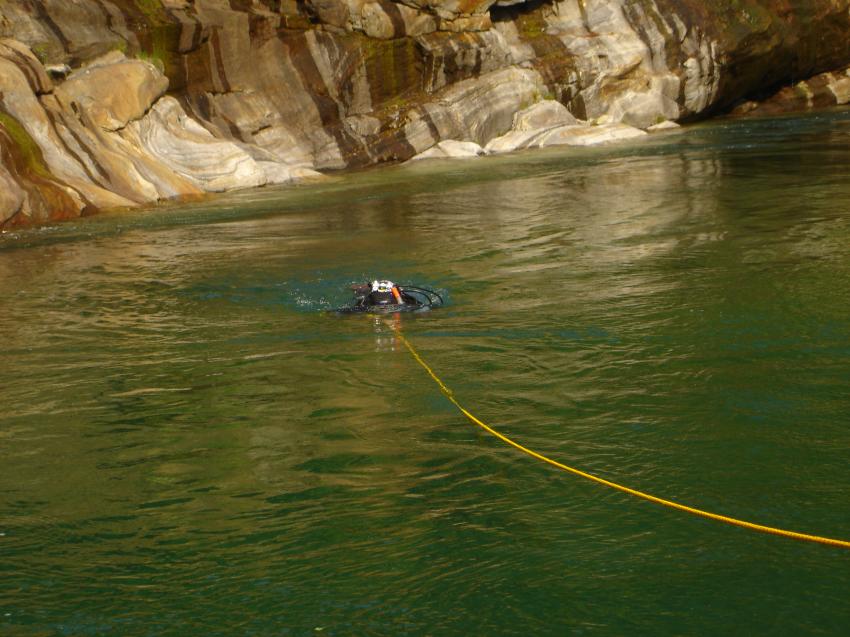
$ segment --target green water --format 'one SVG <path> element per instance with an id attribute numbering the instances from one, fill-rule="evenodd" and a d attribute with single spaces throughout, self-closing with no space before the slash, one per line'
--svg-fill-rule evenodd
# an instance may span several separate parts
<path id="1" fill-rule="evenodd" d="M 373 276 L 432 286 L 447 296 L 446 308 L 399 320 L 399 326 L 470 410 L 534 449 L 613 480 L 694 506 L 794 530 L 850 540 L 850 112 L 802 118 L 714 124 L 612 148 L 530 153 L 466 162 L 434 163 L 347 175 L 320 186 L 238 193 L 201 204 L 98 217 L 0 239 L 0 635 L 844 635 L 850 626 L 850 552 L 747 532 L 658 507 L 562 473 L 516 453 L 473 427 L 457 413 L 379 319 L 325 314 L 347 300 L 346 286 Z"/>

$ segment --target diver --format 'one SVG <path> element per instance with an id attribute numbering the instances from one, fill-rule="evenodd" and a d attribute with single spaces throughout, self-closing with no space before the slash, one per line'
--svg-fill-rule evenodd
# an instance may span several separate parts
<path id="1" fill-rule="evenodd" d="M 370 283 L 353 285 L 351 288 L 355 295 L 352 305 L 336 310 L 341 313 L 367 312 L 376 313 L 386 313 L 424 311 L 443 304 L 443 298 L 435 291 L 415 286 L 399 286 L 388 280 L 375 280 Z"/>

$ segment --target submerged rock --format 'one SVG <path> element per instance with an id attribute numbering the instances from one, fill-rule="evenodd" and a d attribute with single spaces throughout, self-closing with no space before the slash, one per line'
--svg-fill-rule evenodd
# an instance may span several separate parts
<path id="1" fill-rule="evenodd" d="M 651 126 L 646 129 L 649 132 L 658 132 L 668 130 L 674 130 L 682 128 L 678 123 L 668 120 Z"/>
<path id="2" fill-rule="evenodd" d="M 646 134 L 637 128 L 621 123 L 590 125 L 577 119 L 561 104 L 552 100 L 544 100 L 521 111 L 515 115 L 512 129 L 506 134 L 491 140 L 486 146 L 487 153 L 500 153 L 523 149 L 564 145 L 573 146 L 586 146 L 602 144 L 642 137 Z"/>
<path id="3" fill-rule="evenodd" d="M 436 144 L 431 148 L 413 157 L 410 161 L 439 158 L 473 158 L 485 154 L 484 150 L 481 146 L 474 142 L 468 142 L 453 140 L 446 140 Z"/>
<path id="4" fill-rule="evenodd" d="M 591 125 L 583 124 L 559 126 L 541 129 L 520 131 L 515 130 L 491 141 L 485 148 L 488 153 L 502 153 L 521 149 L 540 148 L 555 146 L 592 146 L 644 137 L 647 133 L 639 129 L 620 123 L 615 124 Z"/>

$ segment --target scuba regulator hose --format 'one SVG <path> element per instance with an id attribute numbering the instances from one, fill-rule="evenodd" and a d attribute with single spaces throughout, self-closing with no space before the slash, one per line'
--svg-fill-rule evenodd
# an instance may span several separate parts
<path id="1" fill-rule="evenodd" d="M 416 286 L 408 285 L 401 285 L 397 287 L 403 292 L 411 292 L 420 294 L 427 299 L 427 306 L 434 306 L 434 298 L 438 299 L 440 307 L 445 304 L 442 296 L 433 290 Z"/>

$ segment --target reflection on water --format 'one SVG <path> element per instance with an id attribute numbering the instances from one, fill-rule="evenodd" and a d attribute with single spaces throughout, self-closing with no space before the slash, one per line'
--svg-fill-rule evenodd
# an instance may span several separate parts
<path id="1" fill-rule="evenodd" d="M 401 328 L 473 411 L 531 447 L 601 475 L 703 508 L 806 532 L 849 537 L 848 322 L 850 152 L 847 114 L 718 124 L 611 148 L 531 152 L 467 162 L 429 162 L 343 176 L 321 186 L 236 193 L 207 203 L 89 219 L 62 226 L 0 237 L 0 454 L 0 633 L 17 635 L 282 634 L 707 634 L 759 632 L 836 634 L 848 621 L 844 592 L 850 582 L 836 552 L 758 536 L 669 513 L 560 475 L 515 455 L 469 428 L 411 359 L 392 331 Z M 448 298 L 446 308 L 398 317 L 340 316 L 328 311 L 347 303 L 349 284 L 377 277 L 435 288 Z"/>

